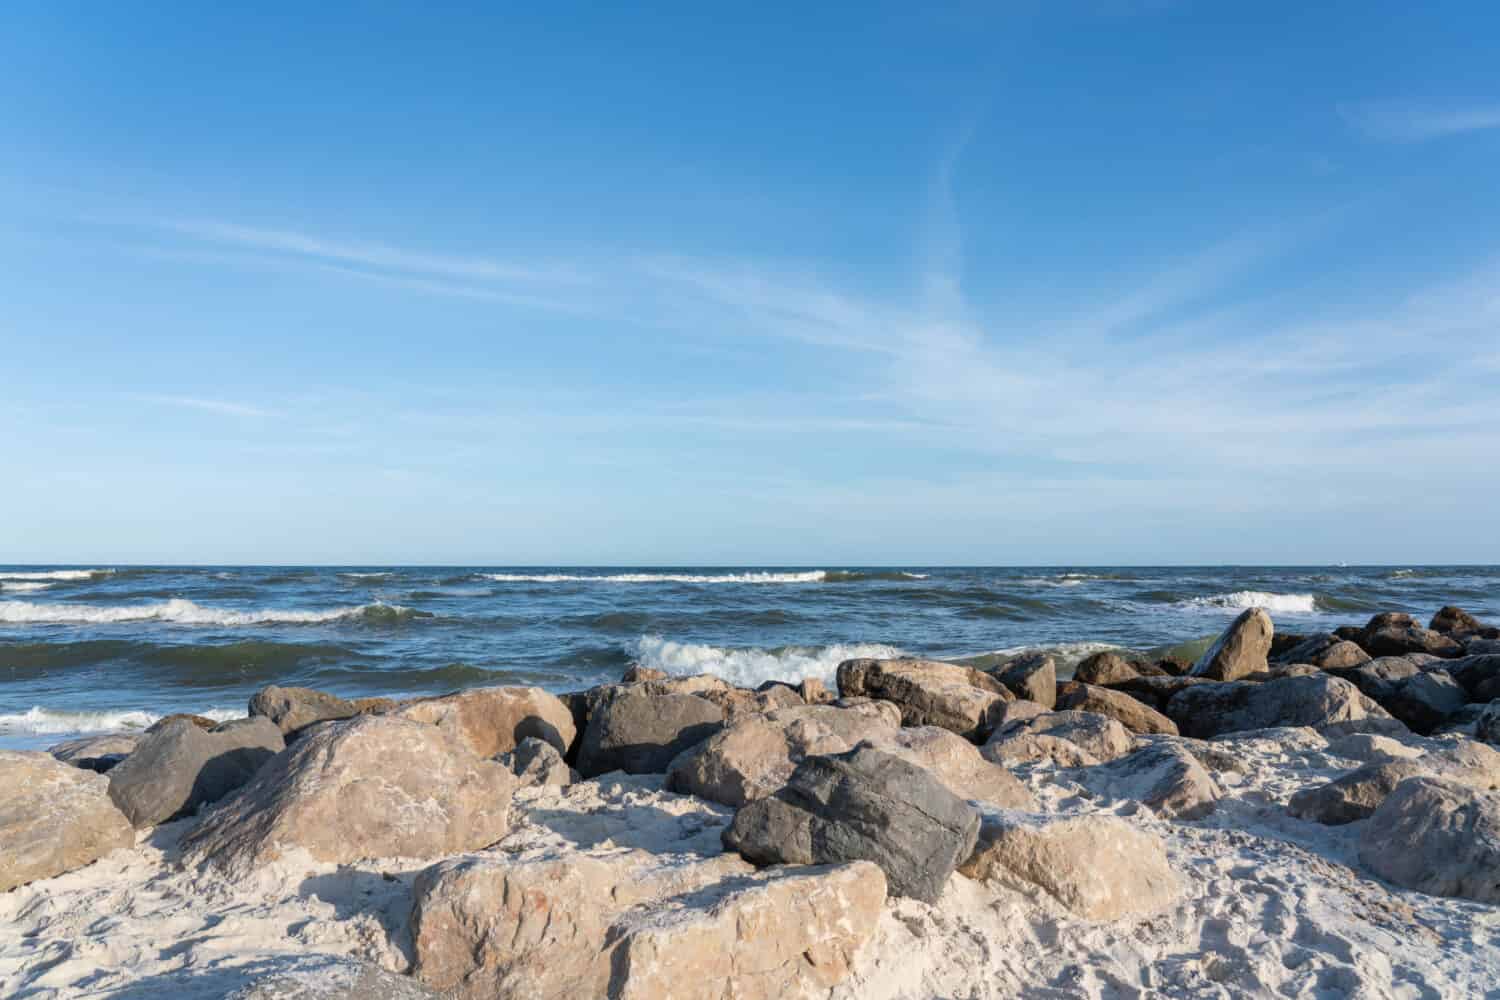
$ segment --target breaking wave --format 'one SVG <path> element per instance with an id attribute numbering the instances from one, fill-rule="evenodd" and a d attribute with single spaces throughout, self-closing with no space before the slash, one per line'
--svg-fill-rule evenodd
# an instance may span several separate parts
<path id="1" fill-rule="evenodd" d="M 53 585 L 49 582 L 27 582 L 0 580 L 0 591 L 23 593 L 36 592 L 48 589 Z"/>
<path id="2" fill-rule="evenodd" d="M 715 674 L 738 686 L 752 688 L 770 679 L 792 683 L 811 677 L 833 685 L 838 664 L 844 660 L 858 658 L 891 658 L 903 655 L 901 650 L 885 644 L 864 643 L 777 647 L 768 649 L 720 647 L 711 645 L 678 642 L 649 634 L 636 639 L 631 649 L 635 662 L 642 666 L 662 670 L 672 675 L 687 676 L 705 673 Z"/>
<path id="3" fill-rule="evenodd" d="M 107 624 L 150 621 L 203 626 L 237 626 L 271 624 L 312 624 L 343 620 L 360 620 L 373 624 L 391 624 L 417 617 L 432 617 L 427 613 L 396 605 L 378 603 L 316 611 L 289 609 L 268 609 L 241 611 L 205 607 L 184 599 L 136 605 L 99 607 L 82 604 L 49 604 L 19 601 L 0 601 L 0 624 Z"/>
<path id="4" fill-rule="evenodd" d="M 1269 612 L 1290 613 L 1314 613 L 1318 611 L 1317 596 L 1312 594 L 1282 594 L 1254 591 L 1239 591 L 1230 593 L 1189 599 L 1182 604 L 1188 607 L 1222 609 L 1239 609 L 1260 608 Z"/>
<path id="5" fill-rule="evenodd" d="M 89 733 L 134 732 L 144 730 L 159 719 L 162 715 L 142 710 L 59 711 L 36 706 L 25 712 L 10 714 L 0 714 L 0 735 L 68 735 Z M 219 722 L 243 716 L 243 711 L 219 708 L 210 708 L 195 713 Z"/>
<path id="6" fill-rule="evenodd" d="M 902 571 L 842 571 L 813 570 L 782 572 L 773 571 L 715 574 L 664 573 L 580 574 L 526 574 L 492 573 L 480 574 L 487 579 L 504 583 L 627 583 L 644 584 L 667 583 L 690 584 L 782 584 L 841 583 L 874 580 L 906 581 L 927 579 L 927 575 Z"/>
<path id="7" fill-rule="evenodd" d="M 112 575 L 116 571 L 112 569 L 69 569 L 65 570 L 35 571 L 0 571 L 0 580 L 35 581 L 75 581 L 92 579 Z"/>

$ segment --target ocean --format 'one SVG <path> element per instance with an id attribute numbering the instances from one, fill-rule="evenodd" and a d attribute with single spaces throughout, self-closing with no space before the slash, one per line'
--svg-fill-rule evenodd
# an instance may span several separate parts
<path id="1" fill-rule="evenodd" d="M 1425 618 L 1445 603 L 1457 604 L 1485 619 L 1500 619 L 1500 567 L 1259 567 L 807 568 L 141 567 L 13 567 L 0 568 L 0 748 L 38 748 L 81 733 L 138 730 L 164 714 L 183 711 L 224 718 L 243 715 L 248 697 L 266 684 L 311 686 L 348 696 L 430 694 L 481 684 L 527 684 L 562 692 L 614 679 L 633 662 L 679 674 L 713 672 L 741 685 L 816 675 L 831 681 L 837 664 L 848 657 L 908 654 L 983 662 L 1041 646 L 1056 650 L 1065 669 L 1092 651 L 1110 647 L 1155 649 L 1211 637 L 1245 607 L 1265 606 L 1282 631 L 1307 632 L 1362 621 L 1378 610 L 1403 610 Z"/>

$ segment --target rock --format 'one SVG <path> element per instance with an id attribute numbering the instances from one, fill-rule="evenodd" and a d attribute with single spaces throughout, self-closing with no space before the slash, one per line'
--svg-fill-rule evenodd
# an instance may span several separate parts
<path id="1" fill-rule="evenodd" d="M 1473 616 L 1464 610 L 1454 606 L 1445 606 L 1435 613 L 1428 627 L 1432 631 L 1449 635 L 1482 633 L 1486 627 Z"/>
<path id="2" fill-rule="evenodd" d="M 787 685 L 777 683 L 757 692 L 737 690 L 730 696 L 720 701 L 715 701 L 724 709 L 726 721 L 785 708 L 803 707 L 807 703 L 797 691 Z"/>
<path id="3" fill-rule="evenodd" d="M 1235 681 L 1247 675 L 1266 670 L 1274 630 L 1271 618 L 1262 608 L 1251 608 L 1240 614 L 1228 628 L 1194 665 L 1191 675 L 1219 681 Z"/>
<path id="4" fill-rule="evenodd" d="M 416 882 L 413 927 L 416 976 L 455 1000 L 489 1000 L 500 997 L 570 1000 L 575 997 L 643 998 L 769 998 L 825 991 L 846 978 L 853 958 L 873 934 L 887 894 L 883 874 L 870 862 L 756 873 L 733 855 L 690 861 L 633 851 L 602 856 L 547 857 L 517 861 L 483 858 L 444 862 L 422 873 Z"/>
<path id="5" fill-rule="evenodd" d="M 1500 697 L 1500 654 L 1479 654 L 1450 661 L 1447 665 L 1448 672 L 1467 690 L 1471 701 L 1488 702 Z"/>
<path id="6" fill-rule="evenodd" d="M 927 726 L 903 728 L 868 738 L 862 744 L 922 767 L 938 778 L 951 792 L 964 799 L 1009 809 L 1037 809 L 1037 803 L 1030 791 L 1004 767 L 983 755 L 972 743 L 945 729 Z"/>
<path id="7" fill-rule="evenodd" d="M 1109 798 L 1139 802 L 1163 817 L 1177 819 L 1198 819 L 1212 812 L 1221 793 L 1211 776 L 1198 759 L 1183 746 L 1174 742 L 1162 741 L 1143 748 L 1117 760 L 1089 770 L 1084 780 L 1090 789 Z"/>
<path id="8" fill-rule="evenodd" d="M 358 714 L 359 710 L 353 702 L 328 693 L 301 687 L 283 687 L 272 685 L 262 689 L 249 700 L 248 711 L 251 717 L 265 717 L 278 726 L 284 737 L 292 737 L 305 728 L 318 722 L 348 718 Z"/>
<path id="9" fill-rule="evenodd" d="M 1010 765 L 1033 763 L 1046 763 L 1059 768 L 1089 767 L 1099 763 L 1099 759 L 1077 744 L 1067 739 L 1043 733 L 1033 733 L 1023 730 L 1008 733 L 997 731 L 980 751 L 981 755 L 997 764 Z"/>
<path id="10" fill-rule="evenodd" d="M 807 756 L 848 751 L 863 741 L 883 736 L 892 737 L 900 730 L 900 712 L 892 703 L 871 701 L 847 708 L 824 705 L 805 705 L 735 720 L 705 741 L 686 750 L 670 764 L 667 784 L 671 789 L 735 807 L 770 796 L 783 787 L 799 763 Z"/>
<path id="11" fill-rule="evenodd" d="M 1101 651 L 1087 657 L 1076 666 L 1072 679 L 1077 682 L 1099 686 L 1116 684 L 1135 679 L 1141 676 L 1141 672 L 1132 664 L 1117 653 L 1110 651 Z"/>
<path id="12" fill-rule="evenodd" d="M 1056 663 L 1053 657 L 1045 653 L 1038 652 L 1020 655 L 1005 665 L 1004 669 L 995 675 L 997 680 L 1019 699 L 1030 700 L 1050 710 L 1055 705 L 1057 685 Z"/>
<path id="13" fill-rule="evenodd" d="M 1299 791 L 1288 802 L 1288 811 L 1295 816 L 1327 825 L 1340 825 L 1368 818 L 1403 781 L 1418 776 L 1441 777 L 1484 792 L 1500 788 L 1500 754 L 1481 745 L 1466 741 L 1459 745 L 1413 758 L 1371 762 L 1328 783 Z"/>
<path id="14" fill-rule="evenodd" d="M 1178 727 L 1169 718 L 1126 693 L 1071 681 L 1060 688 L 1057 703 L 1058 709 L 1090 712 L 1115 719 L 1129 731 L 1140 734 L 1178 735 Z"/>
<path id="15" fill-rule="evenodd" d="M 1206 678 L 1187 676 L 1144 676 L 1111 685 L 1111 690 L 1119 690 L 1160 711 L 1173 694 L 1187 687 L 1201 684 L 1216 683 Z"/>
<path id="16" fill-rule="evenodd" d="M 553 744 L 536 737 L 526 737 L 519 742 L 515 750 L 497 755 L 495 760 L 509 769 L 519 779 L 522 787 L 551 786 L 562 787 L 578 780 L 578 773 L 568 766 L 562 755 Z"/>
<path id="17" fill-rule="evenodd" d="M 518 781 L 504 765 L 476 757 L 451 731 L 395 716 L 363 715 L 315 727 L 270 761 L 240 793 L 209 812 L 183 842 L 191 863 L 210 862 L 232 873 L 246 873 L 300 848 L 321 862 L 346 863 L 365 858 L 399 857 L 424 858 L 483 848 L 501 839 L 508 831 L 510 799 Z"/>
<path id="18" fill-rule="evenodd" d="M 1418 777 L 1402 782 L 1372 814 L 1361 836 L 1359 850 L 1360 860 L 1380 877 L 1401 886 L 1437 896 L 1464 897 L 1487 903 L 1500 903 L 1500 793 L 1477 791 L 1459 783 L 1438 778 Z"/>
<path id="19" fill-rule="evenodd" d="M 204 730 L 211 730 L 221 724 L 217 721 L 203 716 L 187 713 L 174 713 L 160 718 L 146 728 L 143 735 L 150 735 L 168 726 L 181 721 L 186 721 Z"/>
<path id="20" fill-rule="evenodd" d="M 113 734 L 76 739 L 57 744 L 49 748 L 47 752 L 57 759 L 77 767 L 103 774 L 109 771 L 133 751 L 141 739 L 135 735 Z"/>
<path id="21" fill-rule="evenodd" d="M 1085 766 L 1089 758 L 1094 762 L 1122 757 L 1135 749 L 1135 740 L 1127 729 L 1108 716 L 1094 712 L 1047 712 L 1025 721 L 1009 724 L 995 732 L 980 752 L 989 760 L 1004 762 L 1010 754 L 1033 751 L 1009 749 L 1016 737 L 1043 736 L 1066 740 L 1088 755 L 1081 763 L 1062 765 L 1069 767 Z M 1061 764 L 1066 754 L 1050 756 Z"/>
<path id="22" fill-rule="evenodd" d="M 971 854 L 979 828 L 979 814 L 926 770 L 865 746 L 843 754 L 808 757 L 799 764 L 787 784 L 775 796 L 755 801 L 740 810 L 723 837 L 725 846 L 757 864 L 820 864 L 862 860 L 875 862 L 885 874 L 890 894 L 935 902 L 957 865 Z"/>
<path id="23" fill-rule="evenodd" d="M 1463 647 L 1449 636 L 1418 626 L 1410 615 L 1402 613 L 1382 613 L 1373 617 L 1361 633 L 1357 643 L 1374 657 L 1390 656 L 1418 652 L 1448 658 L 1462 655 Z"/>
<path id="24" fill-rule="evenodd" d="M 1051 710 L 1045 708 L 1039 704 L 1025 699 L 1019 699 L 1015 701 L 1005 703 L 999 710 L 995 717 L 995 728 L 996 732 L 1014 723 L 1026 721 L 1041 715 L 1049 714 Z"/>
<path id="25" fill-rule="evenodd" d="M 1381 703 L 1385 709 L 1415 732 L 1425 735 L 1431 733 L 1468 704 L 1467 692 L 1445 671 L 1436 670 L 1417 674 L 1399 683 L 1394 693 Z"/>
<path id="26" fill-rule="evenodd" d="M 651 668 L 637 664 L 633 664 L 622 674 L 620 682 L 624 684 L 638 683 L 648 681 L 658 681 L 667 680 L 669 676 L 667 672 L 659 669 Z"/>
<path id="27" fill-rule="evenodd" d="M 1288 649 L 1276 659 L 1280 662 L 1310 664 L 1321 669 L 1344 668 L 1354 667 L 1371 659 L 1370 655 L 1356 643 L 1331 634 L 1323 634 L 1307 638 Z"/>
<path id="28" fill-rule="evenodd" d="M 130 824 L 108 797 L 108 778 L 39 752 L 0 751 L 0 892 L 86 866 L 117 848 L 133 848 L 136 837 Z"/>
<path id="29" fill-rule="evenodd" d="M 969 878 L 1017 881 L 1039 887 L 1073 913 L 1087 920 L 1106 921 L 1154 914 L 1173 904 L 1182 887 L 1169 866 L 1162 840 L 1119 819 L 1102 815 L 1050 816 L 1011 811 L 984 810 L 976 849 L 958 870 Z"/>
<path id="30" fill-rule="evenodd" d="M 368 963 L 335 956 L 319 956 L 312 960 L 300 962 L 293 968 L 268 974 L 228 994 L 224 1000 L 438 1000 L 438 995 L 410 978 L 386 971 Z"/>
<path id="31" fill-rule="evenodd" d="M 472 688 L 437 697 L 417 700 L 403 704 L 392 713 L 398 717 L 432 725 L 451 732 L 476 755 L 487 758 L 514 750 L 525 738 L 538 738 L 550 743 L 561 753 L 566 753 L 576 736 L 572 713 L 557 697 L 537 687 L 495 686 Z"/>
<path id="32" fill-rule="evenodd" d="M 1382 702 L 1394 695 L 1401 682 L 1420 673 L 1420 667 L 1409 658 L 1396 656 L 1374 659 L 1351 668 L 1332 668 L 1329 672 L 1338 677 L 1354 684 L 1365 695 L 1378 702 Z"/>
<path id="33" fill-rule="evenodd" d="M 246 783 L 285 746 L 280 729 L 267 718 L 256 717 L 228 722 L 207 731 L 188 719 L 176 719 L 143 737 L 135 750 L 109 773 L 109 796 L 136 829 L 147 828 L 190 813 L 205 803 L 215 802 Z"/>
<path id="34" fill-rule="evenodd" d="M 1203 684 L 1183 689 L 1170 699 L 1165 713 L 1176 722 L 1184 735 L 1197 738 L 1209 738 L 1231 732 L 1286 726 L 1308 726 L 1319 729 L 1333 724 L 1370 719 L 1384 720 L 1391 718 L 1380 706 L 1365 696 L 1351 683 L 1325 674 L 1311 676 L 1282 678 L 1258 684 L 1244 682 Z"/>
<path id="35" fill-rule="evenodd" d="M 828 703 L 834 700 L 834 695 L 820 679 L 808 677 L 801 681 L 796 687 L 799 694 L 807 704 L 815 705 Z"/>
<path id="36" fill-rule="evenodd" d="M 1485 655 L 1495 655 L 1500 654 L 1500 638 L 1493 639 L 1470 639 L 1465 647 L 1465 653 L 1470 656 Z"/>
<path id="37" fill-rule="evenodd" d="M 845 661 L 837 668 L 838 687 L 842 696 L 879 698 L 896 703 L 901 710 L 903 724 L 910 726 L 937 725 L 979 743 L 993 729 L 995 716 L 1001 705 L 1016 698 L 1002 684 L 980 671 L 960 665 L 913 659 L 857 659 Z"/>
<path id="38" fill-rule="evenodd" d="M 1476 724 L 1475 739 L 1500 747 L 1500 699 L 1497 699 L 1484 708 Z"/>
<path id="39" fill-rule="evenodd" d="M 609 699 L 592 714 L 580 744 L 577 765 L 585 779 L 616 770 L 634 774 L 666 772 L 677 755 L 713 735 L 722 728 L 724 713 L 721 707 L 697 695 L 685 694 L 653 695 L 628 691 Z"/>
<path id="40" fill-rule="evenodd" d="M 1420 757 L 1424 751 L 1409 746 L 1389 737 L 1375 734 L 1351 734 L 1329 742 L 1328 751 L 1334 755 L 1369 762 L 1382 763 L 1390 761 Z"/>

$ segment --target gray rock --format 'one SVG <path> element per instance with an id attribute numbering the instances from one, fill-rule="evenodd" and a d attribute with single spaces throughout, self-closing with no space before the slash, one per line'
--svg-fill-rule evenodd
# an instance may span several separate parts
<path id="1" fill-rule="evenodd" d="M 1174 741 L 1160 741 L 1123 757 L 1084 772 L 1086 785 L 1097 794 L 1113 799 L 1139 802 L 1164 817 L 1178 819 L 1198 819 L 1213 811 L 1222 793 L 1201 762 L 1183 746 Z"/>
<path id="2" fill-rule="evenodd" d="M 1469 613 L 1455 606 L 1445 606 L 1435 613 L 1428 626 L 1429 630 L 1450 635 L 1483 633 L 1487 627 Z"/>
<path id="3" fill-rule="evenodd" d="M 874 862 L 885 873 L 889 893 L 935 903 L 957 865 L 972 855 L 980 824 L 979 813 L 923 768 L 864 746 L 843 754 L 808 757 L 799 764 L 785 787 L 774 796 L 756 801 L 739 810 L 723 837 L 725 845 L 755 864 L 820 864 L 864 860 Z"/>
<path id="4" fill-rule="evenodd" d="M 1500 697 L 1500 653 L 1483 653 L 1450 661 L 1446 666 L 1449 672 L 1467 691 L 1471 701 L 1488 702 Z"/>
<path id="5" fill-rule="evenodd" d="M 1060 687 L 1056 707 L 1060 710 L 1075 710 L 1095 713 L 1113 718 L 1131 732 L 1142 734 L 1178 735 L 1178 727 L 1173 721 L 1158 711 L 1127 693 L 1076 682 L 1068 682 Z"/>
<path id="6" fill-rule="evenodd" d="M 842 697 L 870 697 L 894 702 L 901 709 L 903 725 L 912 726 L 933 725 L 946 729 L 979 743 L 993 730 L 995 717 L 1004 703 L 1015 700 L 1015 695 L 995 679 L 971 667 L 934 661 L 911 659 L 858 659 L 845 661 L 837 668 L 838 686 Z"/>
<path id="7" fill-rule="evenodd" d="M 57 759 L 74 766 L 102 774 L 107 773 L 133 751 L 140 741 L 140 737 L 123 734 L 113 734 L 76 739 L 63 742 L 48 748 L 48 752 Z"/>
<path id="8" fill-rule="evenodd" d="M 1136 744 L 1134 737 L 1117 720 L 1095 713 L 1070 710 L 1039 714 L 1032 718 L 1009 724 L 994 733 L 981 751 L 987 758 L 998 763 L 1026 759 L 1050 759 L 1062 766 L 1082 766 L 1086 763 L 1113 760 L 1132 752 Z M 1043 737 L 1067 741 L 1082 750 L 1088 757 L 1075 763 L 1065 763 L 1067 756 L 1054 752 L 1045 744 L 1037 744 L 1032 737 Z M 1039 749 L 1045 752 L 1042 757 L 1035 756 Z"/>
<path id="9" fill-rule="evenodd" d="M 1029 700 L 1050 709 L 1056 705 L 1057 677 L 1056 663 L 1053 657 L 1043 652 L 1036 652 L 1022 655 L 1011 661 L 994 676 L 1019 699 Z"/>
<path id="10" fill-rule="evenodd" d="M 1288 811 L 1295 816 L 1328 825 L 1340 825 L 1368 818 L 1403 781 L 1418 776 L 1440 777 L 1480 790 L 1493 790 L 1500 786 L 1500 754 L 1481 744 L 1464 741 L 1446 749 L 1398 760 L 1374 761 L 1325 784 L 1296 792 L 1288 803 Z"/>
<path id="11" fill-rule="evenodd" d="M 1354 667 L 1371 659 L 1370 654 L 1353 642 L 1328 633 L 1310 637 L 1286 650 L 1277 660 L 1283 663 L 1303 663 L 1326 669 Z"/>
<path id="12" fill-rule="evenodd" d="M 1468 693 L 1445 671 L 1436 670 L 1429 672 L 1422 672 L 1401 682 L 1393 693 L 1381 703 L 1391 714 L 1419 734 L 1430 734 L 1468 704 Z"/>
<path id="13" fill-rule="evenodd" d="M 523 787 L 540 786 L 550 786 L 563 787 L 579 779 L 577 772 L 568 766 L 562 755 L 552 743 L 537 737 L 525 737 L 517 745 L 515 750 L 497 755 L 495 760 L 507 767 L 519 778 Z"/>
<path id="14" fill-rule="evenodd" d="M 1500 698 L 1489 703 L 1482 711 L 1476 723 L 1475 738 L 1495 746 L 1500 746 Z"/>
<path id="15" fill-rule="evenodd" d="M 264 975 L 227 995 L 224 1000 L 438 1000 L 439 995 L 413 979 L 383 970 L 370 964 L 350 959 L 321 956 L 315 959 L 298 961 L 289 969 Z"/>
<path id="16" fill-rule="evenodd" d="M 1372 719 L 1390 720 L 1389 714 L 1349 682 L 1324 674 L 1311 676 L 1287 677 L 1258 684 L 1245 682 L 1204 684 L 1182 689 L 1166 705 L 1166 714 L 1176 722 L 1184 735 L 1197 738 L 1210 738 L 1231 732 L 1289 726 L 1308 726 L 1319 729 L 1336 724 Z"/>
<path id="17" fill-rule="evenodd" d="M 1398 885 L 1437 896 L 1464 897 L 1487 903 L 1500 903 L 1500 792 L 1479 791 L 1459 783 L 1439 778 L 1419 777 L 1403 781 L 1372 814 L 1360 838 L 1360 860 L 1378 875 Z"/>
<path id="18" fill-rule="evenodd" d="M 256 717 L 228 722 L 208 731 L 188 720 L 178 719 L 143 737 L 134 752 L 108 773 L 110 797 L 136 829 L 151 827 L 194 811 L 201 805 L 217 801 L 248 782 L 262 766 L 285 747 L 281 732 L 268 718 Z"/>
<path id="19" fill-rule="evenodd" d="M 1402 682 L 1422 672 L 1420 666 L 1409 657 L 1389 656 L 1374 659 L 1351 668 L 1330 668 L 1329 673 L 1354 684 L 1362 693 L 1378 702 L 1382 702 L 1393 696 Z"/>
<path id="20" fill-rule="evenodd" d="M 1447 658 L 1460 656 L 1463 652 L 1462 645 L 1449 636 L 1418 626 L 1411 616 L 1403 613 L 1383 613 L 1373 617 L 1360 634 L 1358 644 L 1373 656 L 1380 657 L 1420 652 Z"/>
<path id="21" fill-rule="evenodd" d="M 628 689 L 605 701 L 591 715 L 579 747 L 577 768 L 586 779 L 616 770 L 634 774 L 666 772 L 677 755 L 715 734 L 722 727 L 725 711 L 718 705 L 694 694 L 666 694 L 658 696 Z"/>
<path id="22" fill-rule="evenodd" d="M 1274 629 L 1271 618 L 1262 608 L 1251 608 L 1242 613 L 1194 665 L 1191 675 L 1219 681 L 1234 681 L 1251 674 L 1266 670 Z"/>

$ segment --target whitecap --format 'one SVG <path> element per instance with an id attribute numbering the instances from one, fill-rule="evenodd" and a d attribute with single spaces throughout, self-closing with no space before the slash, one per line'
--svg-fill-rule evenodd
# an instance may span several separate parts
<path id="1" fill-rule="evenodd" d="M 0 590 L 21 593 L 37 592 L 48 589 L 53 585 L 49 582 L 29 582 L 0 580 Z"/>
<path id="2" fill-rule="evenodd" d="M 724 574 L 633 573 L 598 575 L 560 574 L 522 574 L 492 573 L 482 574 L 485 578 L 504 583 L 567 583 L 571 582 L 590 583 L 677 583 L 700 584 L 729 583 L 788 584 L 825 582 L 827 570 L 801 572 L 760 572 Z M 914 574 L 912 578 L 923 578 Z"/>
<path id="3" fill-rule="evenodd" d="M 64 735 L 73 734 L 142 731 L 163 716 L 143 710 L 60 711 L 36 706 L 24 713 L 0 714 L 0 735 Z M 243 711 L 224 708 L 208 708 L 195 713 L 217 721 L 224 721 L 243 716 Z"/>
<path id="4" fill-rule="evenodd" d="M 1239 609 L 1260 608 L 1269 612 L 1310 614 L 1318 611 L 1315 594 L 1283 594 L 1254 591 L 1240 591 L 1190 599 L 1181 603 L 1187 607 L 1215 609 Z"/>
<path id="5" fill-rule="evenodd" d="M 70 569 L 68 570 L 34 571 L 0 571 L 0 580 L 45 581 L 73 581 L 91 579 L 95 577 L 112 575 L 116 570 L 110 569 Z"/>
<path id="6" fill-rule="evenodd" d="M 269 624 L 313 624 L 368 616 L 389 618 L 412 614 L 411 610 L 397 605 L 378 603 L 316 611 L 289 609 L 268 609 L 241 611 L 205 607 L 185 599 L 173 599 L 164 602 L 116 606 L 99 606 L 83 604 L 54 604 L 17 601 L 0 601 L 0 623 L 17 624 L 107 624 L 150 621 L 203 626 L 235 626 Z"/>
<path id="7" fill-rule="evenodd" d="M 903 655 L 901 650 L 885 644 L 863 643 L 781 647 L 772 649 L 723 647 L 674 641 L 649 634 L 634 641 L 632 651 L 636 662 L 642 666 L 662 670 L 677 677 L 708 673 L 717 675 L 740 687 L 753 688 L 768 680 L 796 683 L 806 678 L 815 678 L 834 685 L 837 665 L 844 660 L 858 658 L 891 658 Z"/>

